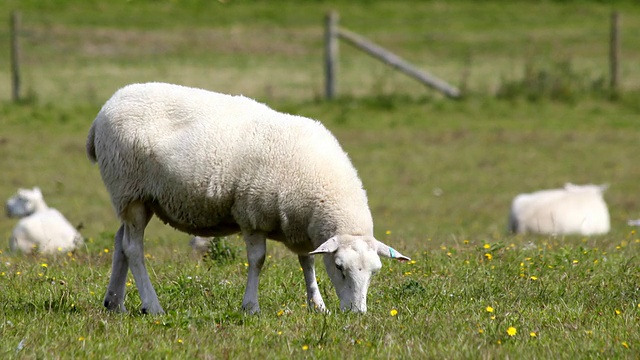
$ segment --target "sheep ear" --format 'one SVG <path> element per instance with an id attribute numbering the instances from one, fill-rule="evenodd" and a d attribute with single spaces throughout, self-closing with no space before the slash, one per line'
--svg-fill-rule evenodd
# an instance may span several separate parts
<path id="1" fill-rule="evenodd" d="M 33 190 L 33 192 L 41 196 L 42 196 L 42 193 L 40 188 L 38 187 L 34 187 Z"/>
<path id="2" fill-rule="evenodd" d="M 309 253 L 309 255 L 321 254 L 326 253 L 331 253 L 335 252 L 338 248 L 338 241 L 337 237 L 332 237 L 319 246 L 317 249 Z"/>
<path id="3" fill-rule="evenodd" d="M 407 261 L 411 260 L 410 258 L 403 255 L 394 249 L 385 244 L 381 242 L 376 240 L 377 250 L 377 254 L 380 256 L 386 257 L 399 260 L 400 261 Z"/>

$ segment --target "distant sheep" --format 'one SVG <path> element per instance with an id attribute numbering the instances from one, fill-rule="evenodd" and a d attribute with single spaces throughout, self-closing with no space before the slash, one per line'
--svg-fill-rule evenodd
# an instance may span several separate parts
<path id="1" fill-rule="evenodd" d="M 543 190 L 527 194 L 521 194 L 515 197 L 512 203 L 509 219 L 509 231 L 516 233 L 532 233 L 554 235 L 579 234 L 588 236 L 607 233 L 610 229 L 610 219 L 608 209 L 603 197 L 603 192 L 607 189 L 607 185 L 575 185 L 568 182 L 562 189 Z"/>
<path id="2" fill-rule="evenodd" d="M 48 207 L 39 188 L 30 189 L 19 189 L 16 195 L 10 198 L 6 204 L 7 216 L 21 218 L 13 230 L 9 243 L 11 251 L 19 251 L 28 254 L 36 251 L 42 254 L 50 254 L 73 251 L 84 243 L 82 237 L 77 231 L 58 210 Z"/>
<path id="3" fill-rule="evenodd" d="M 193 236 L 195 237 L 192 237 L 189 243 L 192 249 L 196 252 L 203 253 L 208 251 L 210 246 L 210 242 L 211 242 L 210 238 L 197 236 Z"/>
<path id="4" fill-rule="evenodd" d="M 179 230 L 198 236 L 222 236 L 241 232 L 247 245 L 248 263 L 248 279 L 242 306 L 249 314 L 260 311 L 257 294 L 259 274 L 265 259 L 267 238 L 282 242 L 297 255 L 304 274 L 309 306 L 322 311 L 327 311 L 316 281 L 313 254 L 323 254 L 326 269 L 339 297 L 341 310 L 366 312 L 367 291 L 372 275 L 381 268 L 380 256 L 404 260 L 408 258 L 374 238 L 372 218 L 364 189 L 355 169 L 333 135 L 317 121 L 277 112 L 263 104 L 242 96 L 231 96 L 171 84 L 148 83 L 129 85 L 119 90 L 106 102 L 94 121 L 88 135 L 87 150 L 90 160 L 98 163 L 102 177 L 122 225 L 116 234 L 112 273 L 104 304 L 110 310 L 125 311 L 124 296 L 127 268 L 131 268 L 142 302 L 142 312 L 155 314 L 164 313 L 145 268 L 143 246 L 144 229 L 153 215 Z"/>

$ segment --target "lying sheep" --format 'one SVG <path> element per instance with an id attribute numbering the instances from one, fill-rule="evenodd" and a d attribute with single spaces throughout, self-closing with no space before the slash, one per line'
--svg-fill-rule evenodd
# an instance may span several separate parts
<path id="1" fill-rule="evenodd" d="M 575 185 L 567 182 L 564 188 L 538 191 L 530 194 L 521 194 L 515 197 L 512 203 L 509 219 L 509 231 L 516 233 L 532 233 L 554 235 L 576 234 L 587 235 L 606 234 L 610 229 L 610 218 L 606 203 L 603 199 L 603 192 L 607 189 L 607 185 Z"/>
<path id="2" fill-rule="evenodd" d="M 211 239 L 206 237 L 195 236 L 190 239 L 189 244 L 194 251 L 199 253 L 203 253 L 208 251 L 210 246 Z"/>
<path id="3" fill-rule="evenodd" d="M 9 243 L 11 251 L 20 251 L 27 254 L 36 251 L 42 254 L 73 251 L 84 243 L 82 237 L 77 231 L 58 210 L 48 207 L 39 188 L 30 189 L 19 189 L 16 195 L 10 198 L 6 204 L 7 216 L 21 218 L 13 230 Z"/>
<path id="4" fill-rule="evenodd" d="M 277 112 L 263 104 L 242 96 L 232 96 L 169 84 L 147 83 L 126 86 L 115 93 L 102 108 L 89 131 L 87 149 L 90 160 L 98 163 L 102 177 L 122 225 L 116 234 L 111 277 L 104 303 L 109 310 L 125 311 L 124 296 L 127 268 L 131 269 L 142 300 L 142 312 L 155 314 L 164 313 L 144 265 L 143 236 L 145 227 L 154 214 L 178 230 L 199 236 L 223 236 L 239 232 L 244 236 L 248 257 L 248 278 L 242 306 L 249 313 L 259 312 L 257 291 L 259 274 L 265 259 L 267 238 L 282 242 L 297 255 L 304 274 L 309 306 L 322 311 L 327 311 L 316 281 L 313 254 L 324 254 L 325 267 L 340 299 L 340 309 L 366 313 L 367 291 L 372 275 L 382 267 L 379 256 L 410 260 L 373 237 L 373 223 L 365 192 L 353 166 L 333 135 L 317 121 Z"/>

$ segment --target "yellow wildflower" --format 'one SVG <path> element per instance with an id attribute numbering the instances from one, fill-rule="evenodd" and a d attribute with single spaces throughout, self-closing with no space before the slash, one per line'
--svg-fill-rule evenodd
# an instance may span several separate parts
<path id="1" fill-rule="evenodd" d="M 302 348 L 303 351 L 307 351 L 309 348 L 309 346 L 307 345 L 303 345 Z"/>
<path id="2" fill-rule="evenodd" d="M 507 334 L 512 337 L 516 335 L 517 331 L 518 330 L 514 327 L 509 327 L 507 330 Z"/>
<path id="3" fill-rule="evenodd" d="M 393 309 L 390 311 L 390 315 L 392 316 L 396 316 L 398 313 L 399 312 L 395 309 Z"/>
<path id="4" fill-rule="evenodd" d="M 487 312 L 492 313 L 494 312 L 494 308 L 490 306 L 487 306 L 486 309 Z"/>
<path id="5" fill-rule="evenodd" d="M 492 260 L 493 257 L 491 253 L 485 253 L 484 255 L 487 259 L 488 260 Z"/>
<path id="6" fill-rule="evenodd" d="M 490 244 L 486 243 L 488 244 L 484 244 L 483 248 L 485 249 L 489 249 L 491 247 Z"/>
<path id="7" fill-rule="evenodd" d="M 533 281 L 536 281 L 538 278 L 536 276 L 532 276 L 529 278 Z"/>
<path id="8" fill-rule="evenodd" d="M 536 332 L 532 332 L 534 331 L 530 332 L 530 337 L 537 337 L 537 336 Z"/>

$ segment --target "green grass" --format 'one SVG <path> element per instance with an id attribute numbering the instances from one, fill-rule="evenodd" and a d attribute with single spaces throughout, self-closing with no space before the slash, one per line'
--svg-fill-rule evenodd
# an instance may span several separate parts
<path id="1" fill-rule="evenodd" d="M 625 221 L 639 217 L 637 150 L 640 82 L 635 64 L 639 61 L 640 8 L 627 1 L 615 3 L 623 15 L 623 91 L 620 97 L 611 101 L 605 89 L 591 86 L 606 77 L 607 18 L 613 6 L 594 2 L 385 2 L 278 2 L 275 7 L 264 2 L 136 2 L 10 1 L 0 4 L 0 13 L 21 9 L 24 26 L 24 103 L 10 104 L 8 86 L 0 89 L 0 199 L 6 199 L 20 187 L 41 186 L 48 204 L 61 210 L 75 224 L 82 224 L 87 246 L 75 253 L 50 258 L 10 254 L 6 242 L 0 248 L 0 358 L 357 358 L 637 358 L 640 353 L 640 237 Z M 400 264 L 384 259 L 382 272 L 370 285 L 367 315 L 340 314 L 336 296 L 321 263 L 318 267 L 319 284 L 332 315 L 315 314 L 305 307 L 304 280 L 296 258 L 281 245 L 271 242 L 259 292 L 262 314 L 246 317 L 240 309 L 246 278 L 243 241 L 232 236 L 226 243 L 239 258 L 218 263 L 191 253 L 187 237 L 153 220 L 146 233 L 147 266 L 166 316 L 141 316 L 139 297 L 132 279 L 125 302 L 130 314 L 110 314 L 101 307 L 109 276 L 113 235 L 118 226 L 97 168 L 87 161 L 83 144 L 92 119 L 112 92 L 128 82 L 160 80 L 257 97 L 277 109 L 321 120 L 334 132 L 353 161 L 367 189 L 379 239 L 394 246 L 416 262 Z M 611 184 L 605 196 L 611 212 L 612 232 L 594 237 L 511 236 L 505 232 L 509 201 L 520 192 L 559 186 L 566 182 Z M 471 53 L 467 97 L 458 101 L 448 101 L 341 44 L 340 99 L 322 102 L 322 17 L 329 8 L 339 9 L 342 23 L 457 85 Z M 558 97 L 533 91 L 551 89 L 524 76 L 528 65 L 536 75 L 547 71 L 568 91 Z M 0 55 L 0 80 L 9 84 L 7 53 Z M 16 220 L 0 219 L 0 238 L 7 239 Z M 0 30 L 0 42 L 7 39 L 6 30 Z"/>

